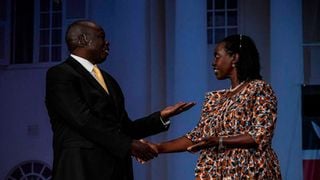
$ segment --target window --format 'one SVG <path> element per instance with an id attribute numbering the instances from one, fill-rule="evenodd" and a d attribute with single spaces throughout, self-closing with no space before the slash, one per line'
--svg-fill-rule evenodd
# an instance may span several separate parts
<path id="1" fill-rule="evenodd" d="M 236 34 L 238 31 L 238 4 L 237 0 L 207 0 L 207 43 L 209 44 L 213 44 L 221 40 L 225 37 L 232 34 Z"/>
<path id="2" fill-rule="evenodd" d="M 12 48 L 11 55 L 11 63 L 16 64 L 32 63 L 33 55 L 33 32 L 34 28 L 33 24 L 34 24 L 33 18 L 34 14 L 34 1 L 29 1 L 28 3 L 24 3 L 24 1 L 23 1 L 16 0 L 12 1 L 12 10 L 13 14 L 12 23 L 13 27 L 12 28 L 12 33 L 11 46 L 12 44 L 11 50 Z"/>
<path id="3" fill-rule="evenodd" d="M 6 178 L 8 180 L 35 180 L 33 179 L 42 180 L 48 180 L 52 179 L 51 173 L 52 174 L 50 167 L 44 162 L 37 160 L 31 160 L 29 161 L 25 161 L 20 163 L 14 167 L 12 169 L 9 173 Z"/>
<path id="4" fill-rule="evenodd" d="M 12 25 L 13 32 L 12 36 L 11 59 L 11 64 L 28 64 L 61 61 L 61 47 L 62 14 L 62 4 L 60 0 L 47 0 L 29 1 L 27 4 L 23 1 L 16 0 L 12 2 L 12 10 L 13 14 Z"/>
<path id="5" fill-rule="evenodd" d="M 304 69 L 304 84 L 320 84 L 320 73 L 319 69 L 320 65 L 320 15 L 320 1 L 316 0 L 305 0 L 302 4 L 302 8 L 303 30 L 303 35 Z"/>
<path id="6" fill-rule="evenodd" d="M 62 2 L 59 0 L 40 0 L 40 12 L 39 43 L 39 52 L 38 56 L 39 62 L 52 62 L 61 61 L 62 36 Z"/>
<path id="7" fill-rule="evenodd" d="M 2 0 L 0 0 L 0 48 L 0 65 L 4 65 L 8 63 L 8 49 L 11 49 L 7 46 L 10 46 L 8 37 L 9 29 L 6 27 L 9 27 L 8 22 L 9 15 L 8 17 L 9 11 L 8 13 L 7 9 L 9 6 L 7 2 Z"/>
<path id="8" fill-rule="evenodd" d="M 70 23 L 77 19 L 82 19 L 87 17 L 87 11 L 88 5 L 86 0 L 37 0 L 25 2 L 26 1 L 14 0 L 2 0 L 0 4 L 0 45 L 8 44 L 8 50 L 4 49 L 0 50 L 0 65 L 17 64 L 44 64 L 61 61 L 67 52 L 64 42 L 64 32 L 69 24 Z M 10 19 L 6 18 L 6 14 L 13 14 Z M 5 35 L 9 33 L 2 33 L 4 32 L 11 32 L 8 39 Z M 6 6 L 10 7 L 9 12 L 5 11 Z M 8 51 L 8 55 L 4 54 Z"/>

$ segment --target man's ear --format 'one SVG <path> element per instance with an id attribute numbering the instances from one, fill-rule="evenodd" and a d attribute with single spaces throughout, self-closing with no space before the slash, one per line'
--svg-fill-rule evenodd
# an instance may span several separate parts
<path id="1" fill-rule="evenodd" d="M 83 47 L 90 46 L 91 42 L 91 40 L 88 40 L 86 34 L 82 34 L 78 36 L 78 45 L 79 47 Z"/>

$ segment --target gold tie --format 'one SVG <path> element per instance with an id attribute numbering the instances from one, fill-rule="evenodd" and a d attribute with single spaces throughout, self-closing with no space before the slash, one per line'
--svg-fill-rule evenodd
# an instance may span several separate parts
<path id="1" fill-rule="evenodd" d="M 109 92 L 103 77 L 100 70 L 97 65 L 94 65 L 93 69 L 93 73 L 94 73 L 96 78 L 99 83 L 105 90 L 109 95 Z"/>

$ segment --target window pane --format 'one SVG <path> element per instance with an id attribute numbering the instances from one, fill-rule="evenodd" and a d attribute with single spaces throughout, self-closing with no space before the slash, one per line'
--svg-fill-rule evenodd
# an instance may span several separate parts
<path id="1" fill-rule="evenodd" d="M 225 24 L 225 13 L 223 12 L 215 12 L 215 26 L 224 26 Z"/>
<path id="2" fill-rule="evenodd" d="M 62 9 L 62 4 L 61 0 L 53 0 L 52 4 L 53 6 L 52 10 L 53 8 L 53 11 L 61 11 Z"/>
<path id="3" fill-rule="evenodd" d="M 227 8 L 230 9 L 236 9 L 237 7 L 237 0 L 227 0 Z"/>
<path id="4" fill-rule="evenodd" d="M 320 73 L 319 69 L 320 65 L 320 45 L 318 46 L 311 46 L 305 47 L 303 48 L 304 64 L 304 82 L 308 84 L 319 84 L 320 80 Z"/>
<path id="5" fill-rule="evenodd" d="M 46 12 L 50 10 L 50 0 L 40 0 L 40 11 L 42 12 Z"/>
<path id="6" fill-rule="evenodd" d="M 305 1 L 302 1 L 302 11 L 303 31 L 303 42 L 306 43 L 319 43 L 320 41 L 320 18 L 319 14 L 320 6 L 319 0 L 309 0 Z"/>
<path id="7" fill-rule="evenodd" d="M 59 29 L 57 30 L 52 30 L 52 45 L 59 44 L 61 44 L 61 30 Z"/>
<path id="8" fill-rule="evenodd" d="M 26 163 L 26 164 L 21 165 L 21 169 L 22 168 L 24 173 L 27 174 L 32 173 L 32 168 L 30 163 Z"/>
<path id="9" fill-rule="evenodd" d="M 212 20 L 213 16 L 213 13 L 212 12 L 208 12 L 207 15 L 207 27 L 212 27 L 213 25 L 213 18 Z"/>
<path id="10" fill-rule="evenodd" d="M 0 0 L 0 21 L 2 21 L 6 20 L 6 11 L 7 13 L 6 8 L 7 8 L 6 5 L 6 1 L 4 0 Z"/>
<path id="11" fill-rule="evenodd" d="M 11 175 L 11 177 L 15 178 L 16 179 L 22 179 L 23 175 L 21 170 L 20 169 L 16 169 Z"/>
<path id="12" fill-rule="evenodd" d="M 228 36 L 231 35 L 239 33 L 237 32 L 237 28 L 230 28 L 228 29 L 227 30 L 228 35 L 227 33 Z"/>
<path id="13" fill-rule="evenodd" d="M 40 45 L 47 45 L 51 42 L 49 41 L 50 35 L 50 31 L 48 30 L 41 30 L 40 33 Z"/>
<path id="14" fill-rule="evenodd" d="M 216 43 L 222 40 L 225 36 L 225 30 L 223 29 L 215 29 L 215 43 Z"/>
<path id="15" fill-rule="evenodd" d="M 5 32 L 4 27 L 0 27 L 0 59 L 4 59 L 4 48 L 5 50 L 4 45 L 5 37 L 4 39 Z"/>
<path id="16" fill-rule="evenodd" d="M 212 1 L 214 0 L 207 0 L 207 10 L 212 10 L 213 8 L 213 2 Z"/>
<path id="17" fill-rule="evenodd" d="M 228 19 L 227 17 L 228 24 L 230 26 L 236 26 L 237 24 L 237 12 L 235 11 L 228 11 L 227 14 Z"/>
<path id="18" fill-rule="evenodd" d="M 57 47 L 52 47 L 52 61 L 55 62 L 61 61 L 61 46 L 55 46 Z"/>
<path id="19" fill-rule="evenodd" d="M 61 27 L 62 25 L 62 20 L 61 13 L 53 13 L 52 18 L 52 27 Z"/>
<path id="20" fill-rule="evenodd" d="M 224 9 L 225 7 L 225 0 L 215 0 L 215 9 Z"/>
<path id="21" fill-rule="evenodd" d="M 208 44 L 212 44 L 213 42 L 213 29 L 207 29 L 207 42 Z"/>
<path id="22" fill-rule="evenodd" d="M 43 13 L 45 14 L 41 14 L 40 19 L 40 28 L 49 28 L 50 26 L 50 15 L 47 13 Z"/>
<path id="23" fill-rule="evenodd" d="M 49 48 L 47 47 L 40 47 L 39 57 L 39 61 L 42 62 L 48 62 L 49 60 Z"/>
<path id="24" fill-rule="evenodd" d="M 30 3 L 26 3 L 23 1 L 12 1 L 12 4 L 14 8 L 15 6 L 15 10 L 13 13 L 13 22 L 15 22 L 13 25 L 13 37 L 12 46 L 13 44 L 11 55 L 12 59 L 11 62 L 14 63 L 20 64 L 21 63 L 32 63 L 33 59 L 33 39 L 34 31 L 33 27 L 34 21 L 34 6 L 33 1 L 28 2 Z"/>
<path id="25" fill-rule="evenodd" d="M 40 163 L 35 162 L 33 166 L 34 170 L 35 173 L 40 174 L 42 170 L 44 165 Z M 33 179 L 32 177 L 31 179 Z"/>
<path id="26" fill-rule="evenodd" d="M 48 167 L 44 167 L 46 168 L 42 171 L 42 175 L 47 179 L 49 179 L 50 176 L 51 177 L 52 172 L 51 171 Z M 50 179 L 51 179 L 52 178 L 50 178 Z"/>

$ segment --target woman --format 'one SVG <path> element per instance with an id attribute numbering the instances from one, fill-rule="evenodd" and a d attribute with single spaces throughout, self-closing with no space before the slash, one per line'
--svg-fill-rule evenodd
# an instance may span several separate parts
<path id="1" fill-rule="evenodd" d="M 194 152 L 200 151 L 200 155 L 195 170 L 195 174 L 196 180 L 219 179 L 281 179 L 279 162 L 277 157 L 271 146 L 272 139 L 276 121 L 277 105 L 277 99 L 270 85 L 261 78 L 260 71 L 259 54 L 253 41 L 248 36 L 240 35 L 233 35 L 224 39 L 218 43 L 215 49 L 215 57 L 212 65 L 216 76 L 218 80 L 230 79 L 231 84 L 231 88 L 210 92 L 206 94 L 202 110 L 201 119 L 195 128 L 184 136 L 173 140 L 157 144 L 150 144 L 160 153 L 166 153 L 187 151 Z"/>

